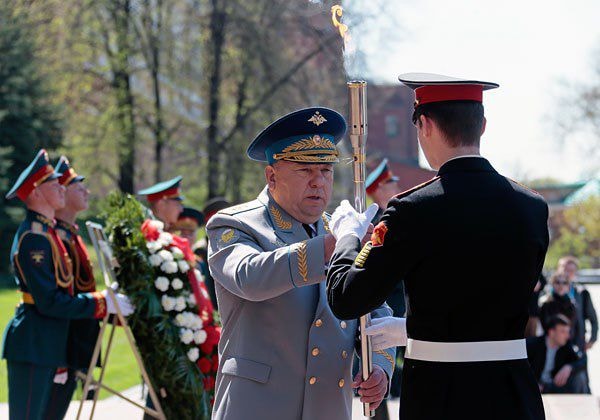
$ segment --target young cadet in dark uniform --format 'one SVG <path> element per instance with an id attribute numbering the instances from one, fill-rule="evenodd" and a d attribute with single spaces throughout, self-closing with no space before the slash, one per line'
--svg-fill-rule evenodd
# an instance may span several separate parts
<path id="1" fill-rule="evenodd" d="M 74 294 L 96 292 L 96 286 L 89 254 L 81 236 L 76 222 L 77 214 L 88 209 L 89 192 L 83 183 L 85 177 L 77 174 L 70 165 L 66 157 L 62 156 L 56 166 L 56 172 L 62 175 L 58 179 L 59 183 L 66 188 L 65 201 L 65 207 L 56 211 L 56 232 L 63 242 L 73 265 L 73 282 Z M 100 327 L 97 319 L 75 319 L 70 322 L 67 349 L 67 364 L 62 376 L 62 381 L 55 380 L 52 388 L 50 400 L 46 412 L 46 419 L 62 419 L 66 414 L 76 386 L 75 370 L 87 370 L 93 354 Z"/>
<path id="2" fill-rule="evenodd" d="M 404 281 L 408 303 L 408 338 L 403 375 L 400 415 L 401 420 L 428 419 L 544 419 L 544 413 L 540 393 L 527 361 L 524 332 L 528 317 L 528 302 L 541 271 L 548 245 L 547 205 L 538 194 L 498 174 L 486 159 L 479 156 L 479 141 L 485 127 L 482 102 L 483 90 L 498 87 L 492 83 L 463 80 L 428 74 L 400 75 L 400 81 L 415 90 L 416 99 L 413 119 L 421 146 L 431 166 L 439 171 L 435 178 L 392 199 L 379 224 L 375 227 L 371 241 L 361 250 L 360 240 L 352 233 L 369 221 L 345 202 L 332 217 L 332 232 L 338 237 L 328 276 L 328 301 L 337 316 L 346 319 L 356 318 L 382 303 L 400 281 Z M 397 335 L 391 328 L 381 335 Z"/>
<path id="3" fill-rule="evenodd" d="M 74 279 L 71 261 L 63 243 L 55 232 L 54 212 L 65 205 L 65 189 L 57 180 L 59 175 L 49 163 L 46 151 L 42 149 L 28 167 L 23 171 L 6 197 L 10 199 L 17 197 L 27 205 L 27 216 L 17 230 L 10 256 L 22 300 L 5 332 L 2 356 L 7 359 L 9 402 L 9 417 L 16 420 L 44 418 L 54 378 L 58 368 L 67 366 L 67 339 L 70 320 L 102 318 L 107 313 L 117 312 L 111 299 L 105 299 L 106 294 L 97 292 L 74 295 Z M 125 296 L 117 295 L 118 302 L 122 309 L 128 309 L 130 304 Z"/>

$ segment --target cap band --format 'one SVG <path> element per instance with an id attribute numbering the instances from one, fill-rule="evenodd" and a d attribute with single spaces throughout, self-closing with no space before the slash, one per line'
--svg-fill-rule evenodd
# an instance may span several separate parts
<path id="1" fill-rule="evenodd" d="M 41 184 L 54 173 L 54 169 L 51 165 L 47 164 L 41 168 L 27 179 L 17 191 L 16 194 L 23 202 L 27 198 L 32 191 Z"/>
<path id="2" fill-rule="evenodd" d="M 366 193 L 370 195 L 371 194 L 378 188 L 380 184 L 387 180 L 392 178 L 393 176 L 391 171 L 387 170 L 386 170 L 374 181 L 366 188 Z"/>
<path id="3" fill-rule="evenodd" d="M 149 202 L 153 202 L 158 201 L 162 199 L 171 199 L 180 198 L 180 193 L 179 188 L 180 187 L 176 186 L 157 193 L 147 195 L 147 199 Z"/>
<path id="4" fill-rule="evenodd" d="M 448 101 L 466 100 L 482 102 L 483 96 L 483 86 L 470 84 L 468 85 L 458 85 L 427 85 L 419 87 L 415 89 L 415 107 L 421 105 L 429 103 Z"/>
<path id="5" fill-rule="evenodd" d="M 79 175 L 71 168 L 70 168 L 65 172 L 63 173 L 59 179 L 59 183 L 62 185 L 69 185 L 73 179 L 77 177 Z"/>
<path id="6" fill-rule="evenodd" d="M 268 163 L 272 165 L 275 161 L 282 160 L 305 163 L 336 163 L 339 161 L 338 156 L 338 152 L 335 145 L 333 136 L 328 134 L 315 134 L 313 135 L 306 135 L 294 136 L 283 139 L 274 143 L 265 149 L 265 153 Z"/>

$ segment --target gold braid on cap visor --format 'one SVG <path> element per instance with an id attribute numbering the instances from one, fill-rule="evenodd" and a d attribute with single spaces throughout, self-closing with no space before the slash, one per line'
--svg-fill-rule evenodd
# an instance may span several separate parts
<path id="1" fill-rule="evenodd" d="M 314 136 L 300 140 L 284 148 L 281 153 L 277 153 L 273 154 L 273 159 L 278 160 L 283 160 L 297 162 L 312 163 L 316 162 L 327 163 L 335 163 L 339 162 L 338 153 L 334 143 L 328 139 L 319 135 Z M 321 147 L 316 150 L 315 147 Z"/>

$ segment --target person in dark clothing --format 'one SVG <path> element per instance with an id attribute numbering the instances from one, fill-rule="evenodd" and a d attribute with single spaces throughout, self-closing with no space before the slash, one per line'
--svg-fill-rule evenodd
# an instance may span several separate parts
<path id="1" fill-rule="evenodd" d="M 585 376 L 583 375 L 585 367 L 585 359 L 573 347 L 569 340 L 571 323 L 564 315 L 556 314 L 547 323 L 548 328 L 544 336 L 528 338 L 527 343 L 528 359 L 535 377 L 542 393 L 585 393 Z"/>
<path id="2" fill-rule="evenodd" d="M 577 327 L 573 338 L 574 342 L 585 355 L 592 347 L 597 340 L 598 328 L 598 320 L 589 291 L 582 285 L 576 284 L 578 280 L 577 276 L 579 264 L 577 259 L 572 256 L 567 256 L 560 259 L 558 263 L 558 271 L 564 273 L 570 283 L 569 295 L 575 304 L 577 323 Z M 586 321 L 588 321 L 591 327 L 589 339 L 586 338 Z M 586 374 L 587 393 L 591 393 L 589 386 L 588 374 L 586 363 L 585 376 Z"/>
<path id="3" fill-rule="evenodd" d="M 560 314 L 566 317 L 570 322 L 571 338 L 574 338 L 578 329 L 577 316 L 575 305 L 569 295 L 570 284 L 565 275 L 557 271 L 552 276 L 550 281 L 552 288 L 548 294 L 541 298 L 540 313 L 540 319 L 544 330 L 547 331 L 549 321 L 555 316 Z"/>
<path id="4" fill-rule="evenodd" d="M 544 412 L 540 392 L 527 359 L 524 331 L 528 318 L 528 303 L 541 272 L 549 242 L 547 222 L 548 206 L 540 195 L 499 174 L 480 153 L 480 138 L 485 128 L 482 100 L 483 90 L 498 86 L 490 83 L 425 74 L 400 75 L 402 82 L 415 90 L 415 109 L 413 119 L 420 144 L 429 163 L 439 173 L 432 180 L 393 197 L 367 245 L 361 246 L 361 234 L 367 231 L 370 209 L 360 214 L 345 200 L 332 215 L 330 227 L 337 240 L 327 277 L 328 302 L 337 318 L 348 319 L 359 317 L 383 302 L 400 282 L 404 283 L 408 307 L 406 325 L 408 336 L 401 390 L 400 415 L 401 420 L 492 419 L 544 419 Z M 381 335 L 394 335 L 403 325 L 399 322 L 389 322 L 390 329 Z"/>
<path id="5" fill-rule="evenodd" d="M 540 313 L 539 300 L 541 292 L 543 291 L 547 283 L 545 276 L 541 274 L 535 287 L 531 298 L 529 304 L 529 319 L 526 328 L 525 333 L 525 337 L 533 337 L 537 336 L 538 327 L 540 324 Z"/>
<path id="6" fill-rule="evenodd" d="M 578 322 L 581 326 L 576 333 L 575 343 L 582 351 L 586 352 L 591 349 L 597 339 L 599 325 L 597 315 L 591 299 L 589 291 L 581 285 L 577 285 L 578 260 L 571 256 L 560 258 L 557 271 L 564 273 L 570 284 L 569 296 L 571 297 L 575 304 Z M 586 341 L 586 320 L 590 323 L 591 328 L 590 333 L 590 337 Z"/>

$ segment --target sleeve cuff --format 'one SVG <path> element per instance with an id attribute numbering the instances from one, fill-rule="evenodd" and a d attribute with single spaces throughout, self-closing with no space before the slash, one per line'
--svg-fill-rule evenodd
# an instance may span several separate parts
<path id="1" fill-rule="evenodd" d="M 94 314 L 94 319 L 101 319 L 105 317 L 107 312 L 106 300 L 104 296 L 99 292 L 94 292 L 89 294 L 94 300 L 95 305 Z"/>
<path id="2" fill-rule="evenodd" d="M 289 246 L 289 259 L 292 281 L 295 287 L 300 287 L 319 283 L 325 279 L 325 265 L 324 236 L 319 236 L 309 240 L 294 244 Z"/>

